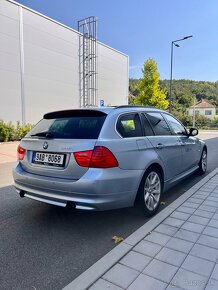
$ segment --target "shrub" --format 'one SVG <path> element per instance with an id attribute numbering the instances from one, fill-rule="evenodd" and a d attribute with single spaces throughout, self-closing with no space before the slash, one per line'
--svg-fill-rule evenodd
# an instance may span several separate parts
<path id="1" fill-rule="evenodd" d="M 207 126 L 209 127 L 211 123 L 211 120 L 203 115 L 196 115 L 196 126 L 201 128 Z"/>
<path id="2" fill-rule="evenodd" d="M 22 126 L 19 121 L 17 123 L 15 127 L 12 123 L 13 122 L 6 123 L 2 120 L 0 120 L 0 142 L 4 142 L 11 141 L 19 140 L 25 136 L 31 129 L 34 126 L 30 124 L 28 124 Z"/>

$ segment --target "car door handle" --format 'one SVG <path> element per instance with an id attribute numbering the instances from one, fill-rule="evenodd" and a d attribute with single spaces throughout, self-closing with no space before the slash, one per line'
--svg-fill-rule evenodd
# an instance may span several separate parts
<path id="1" fill-rule="evenodd" d="M 161 143 L 160 143 L 159 144 L 158 143 L 156 147 L 157 149 L 161 149 L 165 146 Z"/>

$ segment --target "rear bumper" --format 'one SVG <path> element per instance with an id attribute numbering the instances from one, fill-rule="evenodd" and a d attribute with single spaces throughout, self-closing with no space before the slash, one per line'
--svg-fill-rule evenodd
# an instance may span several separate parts
<path id="1" fill-rule="evenodd" d="M 119 168 L 103 169 L 97 169 L 91 168 L 78 180 L 72 180 L 60 178 L 54 178 L 32 174 L 23 170 L 22 166 L 19 164 L 13 169 L 13 175 L 16 189 L 21 195 L 40 201 L 61 206 L 65 206 L 69 203 L 73 203 L 76 209 L 93 210 L 106 210 L 126 207 L 133 206 L 140 181 L 143 174 L 142 170 L 123 170 Z"/>

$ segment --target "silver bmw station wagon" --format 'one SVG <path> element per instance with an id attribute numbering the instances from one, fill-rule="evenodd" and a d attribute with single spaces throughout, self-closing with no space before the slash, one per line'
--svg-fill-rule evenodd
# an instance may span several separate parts
<path id="1" fill-rule="evenodd" d="M 151 216 L 157 212 L 162 193 L 179 181 L 196 171 L 201 174 L 205 173 L 207 166 L 207 148 L 204 142 L 195 137 L 198 133 L 198 129 L 192 128 L 188 131 L 177 119 L 165 111 L 149 107 L 120 106 L 118 107 L 106 107 L 91 109 L 78 109 L 53 112 L 45 114 L 43 118 L 22 140 L 17 150 L 18 160 L 17 164 L 13 171 L 13 175 L 16 189 L 21 197 L 26 197 L 43 202 L 64 207 L 68 206 L 76 209 L 93 210 L 106 210 L 127 207 L 136 205 L 147 215 Z"/>

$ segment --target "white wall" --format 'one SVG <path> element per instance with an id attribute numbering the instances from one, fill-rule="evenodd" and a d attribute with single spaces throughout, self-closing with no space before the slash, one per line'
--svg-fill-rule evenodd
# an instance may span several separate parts
<path id="1" fill-rule="evenodd" d="M 123 105 L 128 104 L 128 87 L 129 83 L 128 74 L 128 57 L 114 51 L 103 45 L 98 44 L 98 90 L 99 88 L 98 95 L 99 99 L 105 99 L 105 105 Z"/>
<path id="2" fill-rule="evenodd" d="M 0 119 L 14 122 L 22 119 L 22 107 L 21 99 L 23 98 L 25 106 L 25 116 L 26 122 L 35 123 L 41 118 L 43 114 L 49 111 L 79 107 L 79 61 L 78 54 L 79 36 L 77 32 L 63 25 L 29 9 L 13 1 L 0 0 L 0 102 Z M 118 105 L 127 104 L 128 98 L 128 57 L 117 51 L 98 42 L 98 105 L 103 98 L 105 105 Z M 24 69 L 22 70 L 20 65 L 22 58 L 22 44 L 23 46 L 23 59 Z M 19 30 L 20 20 L 23 34 L 23 41 Z M 23 88 L 21 88 L 21 76 L 23 76 Z M 22 16 L 19 21 L 19 8 Z"/>
<path id="3" fill-rule="evenodd" d="M 21 120 L 21 83 L 20 60 L 20 53 L 19 30 L 19 13 L 18 6 L 12 4 L 4 0 L 0 0 L 0 119 L 3 119 L 7 121 Z"/>

